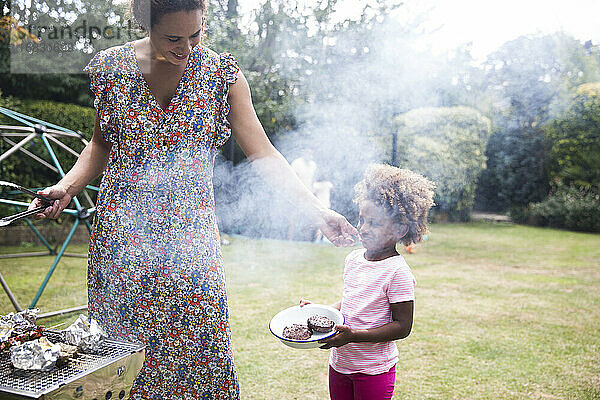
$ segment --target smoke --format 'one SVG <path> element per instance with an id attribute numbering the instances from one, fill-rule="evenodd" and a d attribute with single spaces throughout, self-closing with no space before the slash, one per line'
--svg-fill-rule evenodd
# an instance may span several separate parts
<path id="1" fill-rule="evenodd" d="M 416 48 L 413 27 L 401 26 L 395 21 L 386 19 L 380 22 L 350 30 L 326 41 L 319 54 L 310 54 L 311 65 L 307 67 L 308 78 L 303 78 L 306 102 L 296 109 L 296 117 L 300 124 L 299 129 L 276 138 L 273 143 L 289 162 L 309 152 L 317 167 L 315 180 L 332 182 L 331 208 L 345 215 L 351 223 L 356 223 L 357 211 L 353 200 L 353 187 L 361 178 L 366 167 L 373 162 L 392 162 L 392 121 L 394 116 L 419 106 L 439 104 L 439 82 L 444 81 L 450 87 L 452 80 L 447 71 L 443 71 L 444 62 L 436 59 L 424 48 Z M 247 161 L 235 166 L 221 159 L 215 165 L 215 186 L 217 210 L 221 229 L 226 232 L 262 237 L 310 239 L 311 233 L 305 215 L 259 177 Z M 288 50 L 303 47 L 296 36 L 288 41 L 283 33 L 280 53 L 285 57 L 279 63 L 303 62 L 308 58 L 299 51 Z"/>
<path id="2" fill-rule="evenodd" d="M 331 207 L 346 216 L 351 223 L 356 223 L 356 205 L 352 202 L 354 186 L 369 163 L 402 159 L 403 142 L 393 148 L 394 117 L 417 108 L 468 106 L 491 118 L 497 130 L 536 128 L 534 134 L 543 139 L 544 132 L 538 128 L 561 113 L 573 88 L 580 84 L 598 79 L 600 70 L 579 41 L 563 33 L 541 36 L 523 36 L 502 45 L 481 64 L 475 62 L 470 54 L 470 45 L 463 45 L 444 53 L 432 51 L 430 37 L 423 27 L 430 23 L 426 11 L 401 20 L 386 14 L 364 21 L 347 23 L 339 30 L 330 32 L 322 38 L 322 45 L 316 45 L 313 37 L 284 29 L 270 43 L 276 46 L 274 64 L 298 83 L 295 89 L 299 102 L 294 114 L 299 126 L 296 130 L 274 138 L 274 143 L 289 162 L 310 150 L 317 167 L 316 180 L 332 182 Z M 219 165 L 214 175 L 224 184 L 217 193 L 219 213 L 224 231 L 263 237 L 302 238 L 301 234 L 289 232 L 305 225 L 295 206 L 284 200 L 254 174 L 247 162 L 239 166 Z M 508 164 L 503 170 L 514 175 L 521 175 Z M 492 183 L 491 192 L 498 191 L 500 183 Z M 445 168 L 442 164 L 429 166 L 429 170 Z M 524 152 L 535 153 L 531 148 Z"/>

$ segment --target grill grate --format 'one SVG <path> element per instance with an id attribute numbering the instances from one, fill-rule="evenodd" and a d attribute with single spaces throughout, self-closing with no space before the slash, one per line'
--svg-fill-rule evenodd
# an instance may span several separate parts
<path id="1" fill-rule="evenodd" d="M 38 396 L 78 379 L 142 349 L 143 345 L 134 343 L 130 343 L 107 339 L 103 342 L 97 354 L 79 354 L 78 358 L 69 359 L 65 366 L 54 367 L 48 371 L 34 371 L 18 370 L 11 365 L 9 350 L 0 354 L 0 392 L 16 392 Z M 48 331 L 44 334 L 52 342 L 60 342 L 60 333 Z"/>

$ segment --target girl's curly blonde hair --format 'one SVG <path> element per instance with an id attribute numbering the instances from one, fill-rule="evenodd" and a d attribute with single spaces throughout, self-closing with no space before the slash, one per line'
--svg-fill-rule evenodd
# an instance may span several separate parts
<path id="1" fill-rule="evenodd" d="M 429 210 L 434 204 L 433 200 L 435 184 L 423 176 L 407 169 L 403 169 L 383 164 L 372 164 L 366 169 L 363 180 L 356 184 L 354 202 L 358 204 L 366 200 L 383 207 L 394 221 L 400 224 L 408 226 L 408 231 L 401 241 L 405 246 L 419 242 L 427 231 L 427 219 Z"/>

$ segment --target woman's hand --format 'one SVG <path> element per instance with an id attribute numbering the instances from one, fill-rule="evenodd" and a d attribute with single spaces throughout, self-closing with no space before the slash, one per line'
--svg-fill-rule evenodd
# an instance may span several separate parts
<path id="1" fill-rule="evenodd" d="M 319 226 L 325 237 L 336 246 L 352 246 L 355 242 L 354 236 L 358 236 L 358 231 L 341 215 L 330 209 L 326 209 L 320 213 L 322 220 Z"/>
<path id="2" fill-rule="evenodd" d="M 335 335 L 329 338 L 318 341 L 324 345 L 319 347 L 322 349 L 328 349 L 332 347 L 339 347 L 349 343 L 353 341 L 354 335 L 353 329 L 346 325 L 337 325 L 333 328 L 338 332 Z"/>
<path id="3" fill-rule="evenodd" d="M 68 194 L 67 190 L 60 185 L 54 185 L 37 192 L 39 194 L 50 199 L 54 199 L 54 202 L 41 213 L 36 214 L 32 217 L 37 220 L 47 218 L 56 219 L 59 215 L 68 205 L 72 201 L 72 196 Z M 28 209 L 32 209 L 43 206 L 42 200 L 35 198 L 29 206 Z"/>

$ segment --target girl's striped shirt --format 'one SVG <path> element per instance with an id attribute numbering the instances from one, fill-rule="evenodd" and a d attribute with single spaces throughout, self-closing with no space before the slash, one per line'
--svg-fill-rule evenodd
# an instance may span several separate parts
<path id="1" fill-rule="evenodd" d="M 414 294 L 416 282 L 410 268 L 401 255 L 392 257 L 379 261 L 369 261 L 364 258 L 365 249 L 359 249 L 349 254 L 346 258 L 343 276 L 344 282 L 344 288 L 341 306 L 341 311 L 345 318 L 345 324 L 354 329 L 367 329 L 379 327 L 392 321 L 391 303 L 414 301 Z M 344 374 L 361 373 L 373 375 L 387 372 L 398 360 L 398 351 L 394 341 L 375 343 L 351 343 L 331 350 L 330 365 L 337 371 Z"/>

